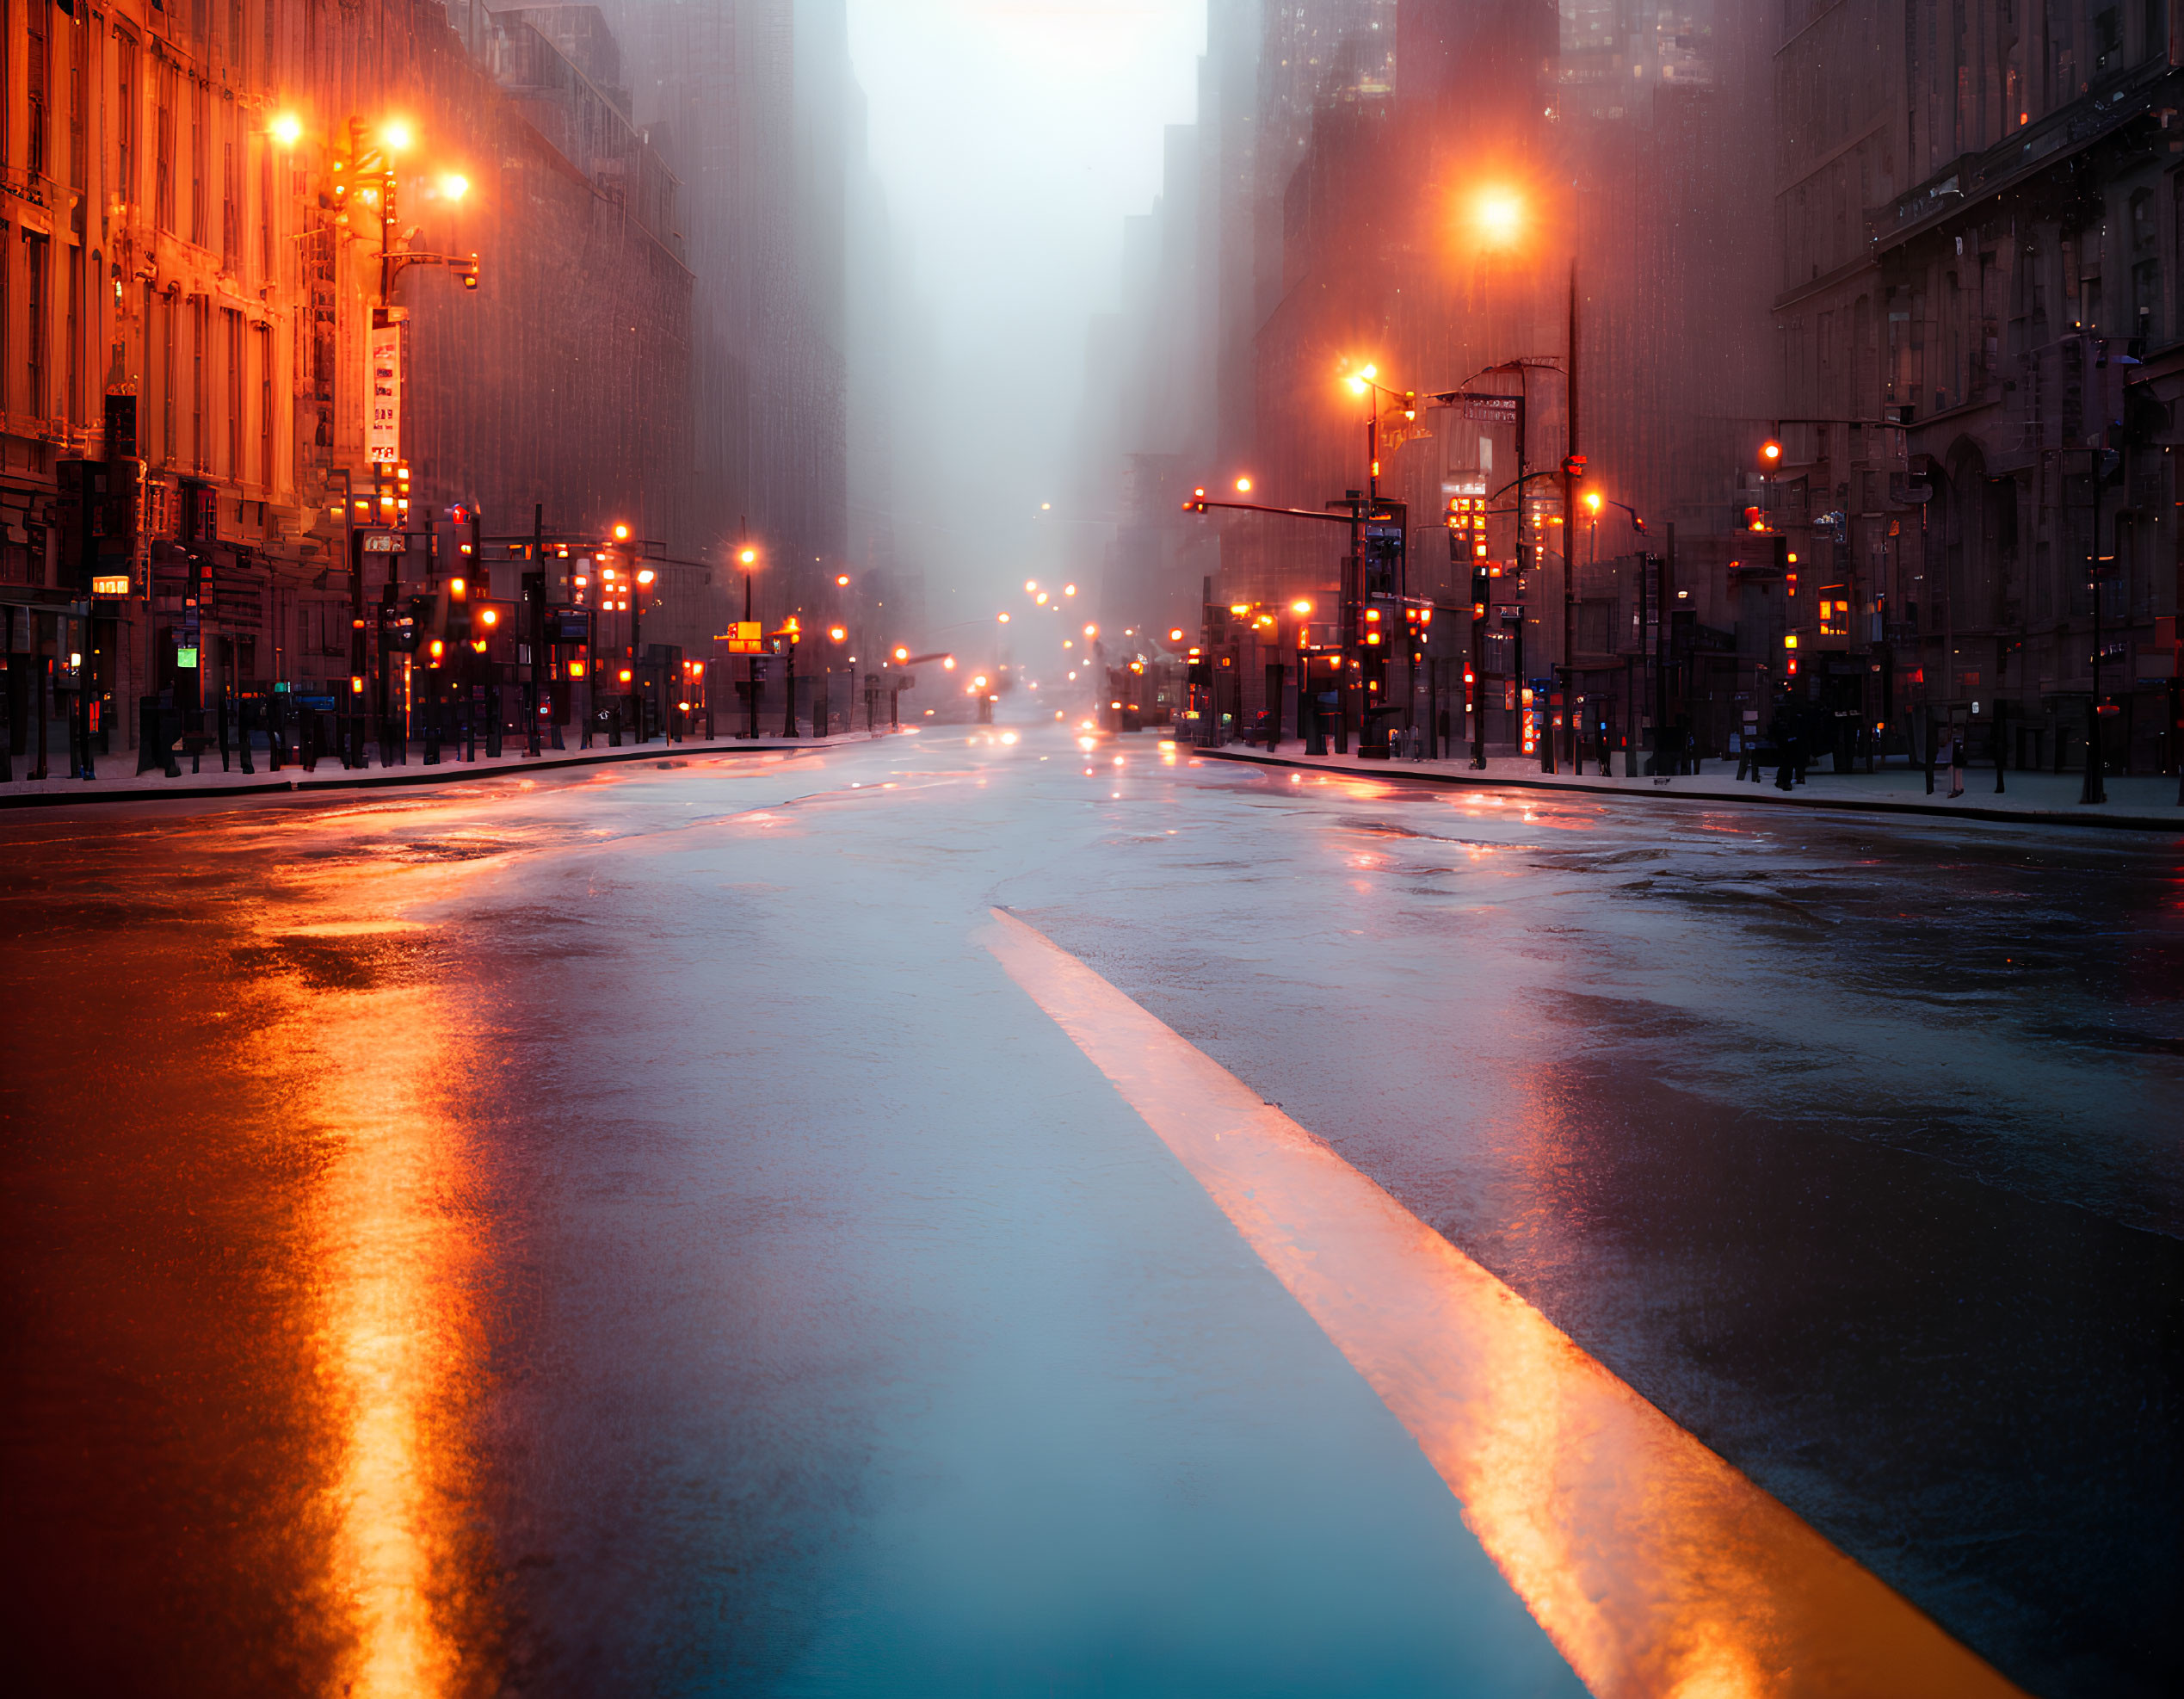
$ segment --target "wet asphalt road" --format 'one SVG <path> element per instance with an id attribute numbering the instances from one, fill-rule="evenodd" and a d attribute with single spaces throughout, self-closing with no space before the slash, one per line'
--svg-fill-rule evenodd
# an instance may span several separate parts
<path id="1" fill-rule="evenodd" d="M 303 806 L 9 819 L 0 895 L 5 973 L 5 1637 L 33 1692 L 1539 1693 L 1575 1686 L 1486 1563 L 1409 1437 L 972 938 L 996 904 L 1030 921 L 1333 1145 L 1666 1412 L 2033 1692 L 2096 1696 L 2176 1690 L 2184 1387 L 2184 888 L 2175 840 L 1428 790 L 1162 758 L 1149 738 L 1080 751 L 1045 732 L 1015 744 L 938 735 L 769 762 L 719 759 Z"/>

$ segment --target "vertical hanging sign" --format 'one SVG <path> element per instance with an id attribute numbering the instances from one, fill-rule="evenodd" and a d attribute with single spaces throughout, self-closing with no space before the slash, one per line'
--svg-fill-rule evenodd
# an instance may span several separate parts
<path id="1" fill-rule="evenodd" d="M 398 462 L 402 459 L 400 440 L 402 389 L 401 355 L 402 325 L 398 322 L 385 324 L 374 324 L 368 333 L 367 386 L 367 458 L 374 464 Z"/>

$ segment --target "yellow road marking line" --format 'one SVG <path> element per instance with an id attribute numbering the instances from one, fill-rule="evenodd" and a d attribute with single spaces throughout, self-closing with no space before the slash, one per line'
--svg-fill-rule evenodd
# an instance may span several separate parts
<path id="1" fill-rule="evenodd" d="M 1838 1695 L 1874 1699 L 2017 1695 L 2019 1689 L 1590 1357 L 1533 1308 L 1309 1133 L 1041 933 L 1000 910 L 981 941 L 1152 1128 L 1415 1438 L 1459 1501 L 1465 1523 L 1582 1680 L 1601 1696 Z"/>

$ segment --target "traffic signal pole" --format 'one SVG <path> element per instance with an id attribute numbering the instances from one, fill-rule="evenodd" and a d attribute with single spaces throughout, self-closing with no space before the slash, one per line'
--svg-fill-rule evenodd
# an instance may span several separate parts
<path id="1" fill-rule="evenodd" d="M 1566 442 L 1563 468 L 1563 578 L 1561 663 L 1563 705 L 1560 718 L 1569 734 L 1570 765 L 1574 773 L 1578 769 L 1574 657 L 1576 485 L 1583 464 L 1579 450 L 1580 396 L 1579 371 L 1579 304 L 1576 261 L 1574 253 L 1570 263 L 1568 296 L 1566 391 Z M 1555 772 L 1557 730 L 1552 722 L 1552 701 L 1548 735 L 1543 741 L 1543 771 Z"/>

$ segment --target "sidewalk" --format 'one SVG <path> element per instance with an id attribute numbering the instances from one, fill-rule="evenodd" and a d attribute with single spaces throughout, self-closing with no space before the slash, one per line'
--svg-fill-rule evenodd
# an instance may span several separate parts
<path id="1" fill-rule="evenodd" d="M 1543 774 L 1536 759 L 1490 758 L 1484 773 L 1463 760 L 1363 760 L 1354 756 L 1312 757 L 1279 747 L 1274 754 L 1234 745 L 1194 753 L 1210 758 L 1331 772 L 1397 782 L 1602 793 L 1673 802 L 1728 802 L 1922 816 L 1946 816 L 2023 824 L 2087 825 L 2184 833 L 2184 808 L 2178 806 L 2178 780 L 2173 776 L 2112 776 L 2106 781 L 2107 804 L 2089 806 L 2081 803 L 2082 774 L 2010 771 L 2005 774 L 2006 794 L 1994 794 L 1996 774 L 1990 766 L 1966 769 L 1963 797 L 1947 799 L 1947 769 L 1937 769 L 1935 792 L 1927 795 L 1922 769 L 1898 767 L 1843 775 L 1812 768 L 1806 783 L 1786 794 L 1774 788 L 1772 769 L 1761 783 L 1736 782 L 1734 762 L 1711 762 L 1700 775 L 1660 779 Z"/>
<path id="2" fill-rule="evenodd" d="M 67 776 L 65 753 L 49 758 L 50 777 L 41 782 L 22 777 L 34 757 L 11 757 L 16 779 L 0 785 L 0 810 L 111 802 L 220 798 L 404 787 L 526 775 L 559 769 L 633 762 L 660 762 L 700 755 L 798 752 L 869 740 L 873 734 L 861 732 L 793 741 L 777 738 L 697 740 L 545 751 L 540 757 L 527 757 L 516 742 L 500 757 L 460 762 L 447 752 L 436 765 L 423 765 L 422 743 L 411 744 L 408 765 L 347 769 L 336 757 L 322 757 L 310 772 L 291 761 L 275 774 L 267 769 L 265 751 L 253 751 L 256 773 L 244 774 L 231 755 L 230 770 L 221 771 L 217 753 L 208 753 L 193 775 L 188 757 L 181 757 L 182 775 L 170 780 L 157 770 L 138 775 L 136 751 L 97 757 L 98 778 L 86 782 Z"/>

